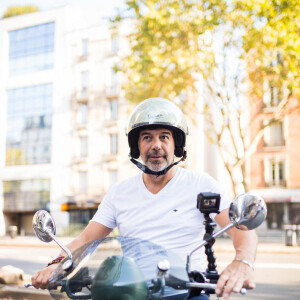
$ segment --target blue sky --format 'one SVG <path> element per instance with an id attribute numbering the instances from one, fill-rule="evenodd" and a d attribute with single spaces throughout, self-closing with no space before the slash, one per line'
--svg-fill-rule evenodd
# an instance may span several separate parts
<path id="1" fill-rule="evenodd" d="M 15 6 L 34 5 L 38 6 L 40 10 L 46 10 L 55 8 L 63 6 L 67 4 L 71 4 L 79 6 L 83 9 L 91 9 L 99 16 L 105 17 L 109 17 L 115 14 L 117 8 L 122 7 L 122 3 L 124 3 L 124 0 L 0 0 L 0 16 L 2 16 L 6 9 L 10 6 Z"/>

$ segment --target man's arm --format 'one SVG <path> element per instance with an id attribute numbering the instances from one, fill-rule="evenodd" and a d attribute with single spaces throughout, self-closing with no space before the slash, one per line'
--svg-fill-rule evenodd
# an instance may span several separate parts
<path id="1" fill-rule="evenodd" d="M 105 238 L 112 230 L 112 229 L 94 221 L 91 221 L 87 226 L 72 242 L 67 245 L 67 247 L 71 252 L 85 244 L 98 239 Z M 65 256 L 66 254 L 62 249 L 59 255 Z"/>
<path id="2" fill-rule="evenodd" d="M 229 297 L 231 292 L 238 293 L 243 286 L 250 288 L 255 288 L 254 275 L 254 271 L 252 267 L 254 263 L 256 255 L 257 247 L 257 236 L 255 230 L 249 231 L 244 231 L 237 229 L 235 227 L 227 231 L 228 234 L 232 240 L 235 251 L 235 255 L 234 259 L 224 270 L 221 274 L 217 284 L 216 292 L 219 296 L 223 296 L 225 299 Z M 230 221 L 228 217 L 228 208 L 216 216 L 215 219 L 220 226 L 223 227 L 227 225 Z"/>
<path id="3" fill-rule="evenodd" d="M 99 223 L 92 221 L 87 226 L 81 234 L 75 238 L 72 242 L 67 245 L 67 247 L 72 253 L 76 249 L 87 243 L 101 238 L 104 238 L 113 230 Z M 46 289 L 50 278 L 52 274 L 57 267 L 57 264 L 53 264 L 36 273 L 31 279 L 32 281 L 32 285 L 36 288 Z M 64 256 L 67 254 L 63 251 L 60 251 L 59 256 Z"/>

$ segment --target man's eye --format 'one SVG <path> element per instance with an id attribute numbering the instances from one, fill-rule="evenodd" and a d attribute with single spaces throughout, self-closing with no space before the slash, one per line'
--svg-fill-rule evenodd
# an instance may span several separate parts
<path id="1" fill-rule="evenodd" d="M 168 139 L 170 138 L 166 135 L 161 137 L 163 138 L 161 139 L 165 139 L 163 140 Z"/>

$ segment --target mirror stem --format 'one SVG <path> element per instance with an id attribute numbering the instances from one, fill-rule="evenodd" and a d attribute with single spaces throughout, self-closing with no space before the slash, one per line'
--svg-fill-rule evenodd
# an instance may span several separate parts
<path id="1" fill-rule="evenodd" d="M 186 269 L 189 274 L 190 272 L 190 263 L 192 254 L 202 247 L 209 243 L 210 240 L 215 238 L 222 234 L 236 225 L 233 224 L 231 223 L 229 224 L 213 234 L 207 239 L 203 241 L 200 245 L 191 251 L 187 257 L 186 265 Z"/>
<path id="2" fill-rule="evenodd" d="M 63 251 L 65 251 L 68 256 L 68 259 L 72 261 L 72 254 L 70 250 L 63 245 L 49 229 L 46 229 L 47 234 L 60 246 L 61 249 L 62 247 Z"/>

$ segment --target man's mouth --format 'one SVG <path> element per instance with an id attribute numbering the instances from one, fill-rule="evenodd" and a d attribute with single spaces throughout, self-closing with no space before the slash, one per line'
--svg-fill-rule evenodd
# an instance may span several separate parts
<path id="1" fill-rule="evenodd" d="M 149 154 L 147 158 L 148 159 L 155 161 L 157 161 L 165 158 L 166 160 L 166 156 L 162 154 Z"/>

